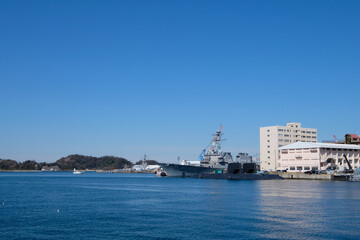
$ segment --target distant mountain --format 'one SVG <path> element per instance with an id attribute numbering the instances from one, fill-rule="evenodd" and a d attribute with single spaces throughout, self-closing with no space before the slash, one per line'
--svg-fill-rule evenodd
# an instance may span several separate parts
<path id="1" fill-rule="evenodd" d="M 158 162 L 154 160 L 145 160 L 146 164 L 149 165 L 158 165 Z M 139 165 L 143 164 L 144 160 L 141 160 L 137 162 L 136 161 L 135 165 Z"/>
<path id="2" fill-rule="evenodd" d="M 0 170 L 40 170 L 44 167 L 51 167 L 58 166 L 62 170 L 72 170 L 75 168 L 81 170 L 89 169 L 90 170 L 108 170 L 128 168 L 132 167 L 133 163 L 125 159 L 120 157 L 108 156 L 104 156 L 99 158 L 90 156 L 79 155 L 75 154 L 76 155 L 70 155 L 66 157 L 61 158 L 53 163 L 44 163 L 46 162 L 38 163 L 33 160 L 29 160 L 22 162 L 18 162 L 14 160 L 6 159 L 0 159 Z"/>

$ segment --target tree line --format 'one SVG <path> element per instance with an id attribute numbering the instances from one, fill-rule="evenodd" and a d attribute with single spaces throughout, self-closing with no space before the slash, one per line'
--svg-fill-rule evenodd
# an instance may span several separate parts
<path id="1" fill-rule="evenodd" d="M 133 163 L 124 158 L 112 156 L 94 157 L 75 154 L 70 156 L 60 158 L 60 159 L 53 163 L 49 163 L 43 162 L 38 163 L 34 160 L 29 160 L 22 162 L 18 162 L 14 160 L 8 159 L 0 159 L 0 170 L 40 170 L 44 167 L 53 167 L 57 166 L 61 170 L 73 170 L 74 168 L 82 170 L 88 169 L 91 170 L 109 170 L 129 168 L 133 166 Z"/>

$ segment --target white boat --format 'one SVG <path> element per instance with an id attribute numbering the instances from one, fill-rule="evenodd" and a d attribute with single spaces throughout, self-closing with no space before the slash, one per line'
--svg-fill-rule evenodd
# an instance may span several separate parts
<path id="1" fill-rule="evenodd" d="M 354 182 L 360 182 L 360 167 L 355 171 L 354 172 L 351 176 L 350 175 L 349 181 Z"/>
<path id="2" fill-rule="evenodd" d="M 356 174 L 352 175 L 349 179 L 349 181 L 354 182 L 360 182 L 360 174 Z"/>
<path id="3" fill-rule="evenodd" d="M 83 172 L 78 170 L 77 171 L 75 167 L 73 173 L 74 174 L 82 174 Z"/>
<path id="4" fill-rule="evenodd" d="M 155 172 L 155 176 L 160 177 L 166 177 L 167 175 L 165 171 L 161 170 Z"/>

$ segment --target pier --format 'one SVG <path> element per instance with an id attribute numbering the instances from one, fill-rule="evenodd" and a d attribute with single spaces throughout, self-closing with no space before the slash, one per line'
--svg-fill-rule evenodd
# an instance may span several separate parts
<path id="1" fill-rule="evenodd" d="M 280 173 L 279 176 L 285 179 L 294 179 L 311 180 L 334 180 L 334 175 L 326 174 L 314 174 L 296 173 Z"/>
<path id="2" fill-rule="evenodd" d="M 350 176 L 352 176 L 353 175 L 348 173 L 338 174 L 308 174 L 302 173 L 298 172 L 300 173 L 279 173 L 278 175 L 283 178 L 286 179 L 313 180 L 321 180 L 340 181 L 349 181 Z"/>

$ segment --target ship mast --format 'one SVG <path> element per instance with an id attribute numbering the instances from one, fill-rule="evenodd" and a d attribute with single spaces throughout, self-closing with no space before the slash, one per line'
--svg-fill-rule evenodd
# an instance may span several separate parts
<path id="1" fill-rule="evenodd" d="M 211 136 L 215 136 L 214 138 L 210 143 L 201 153 L 199 157 L 199 161 L 202 161 L 205 155 L 217 155 L 222 153 L 220 142 L 224 140 L 221 139 L 222 134 L 223 135 L 222 131 L 223 127 L 224 126 L 220 125 L 220 129 L 214 134 Z"/>
<path id="2" fill-rule="evenodd" d="M 214 154 L 218 154 L 222 153 L 221 146 L 220 142 L 222 141 L 221 136 L 223 135 L 222 131 L 223 127 L 222 124 L 219 130 L 217 130 L 216 134 L 213 134 L 213 136 L 215 136 L 211 143 L 211 145 L 207 152 L 207 154 L 211 155 Z"/>
<path id="3" fill-rule="evenodd" d="M 212 141 L 210 149 L 212 150 L 212 153 L 219 154 L 217 153 L 221 153 L 221 144 L 220 146 L 221 136 L 224 134 L 221 132 L 223 128 L 222 124 L 220 128 L 220 129 L 216 131 L 216 133 L 212 135 L 215 136 L 213 141 Z"/>

